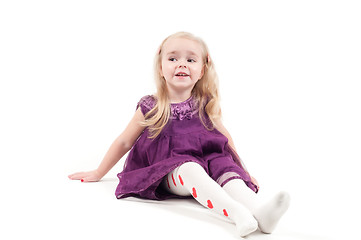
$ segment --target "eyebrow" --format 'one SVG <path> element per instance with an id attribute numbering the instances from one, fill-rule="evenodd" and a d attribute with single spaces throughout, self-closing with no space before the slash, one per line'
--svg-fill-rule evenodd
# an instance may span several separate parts
<path id="1" fill-rule="evenodd" d="M 167 55 L 177 54 L 180 52 L 176 51 L 172 51 L 172 52 L 167 53 Z M 197 56 L 197 54 L 192 51 L 187 51 L 188 54 L 191 55 Z"/>

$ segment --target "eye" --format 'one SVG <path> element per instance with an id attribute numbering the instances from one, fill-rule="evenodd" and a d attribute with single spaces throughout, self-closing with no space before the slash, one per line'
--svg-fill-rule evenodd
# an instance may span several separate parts
<path id="1" fill-rule="evenodd" d="M 197 62 L 193 59 L 189 59 L 186 61 L 191 62 Z"/>
<path id="2" fill-rule="evenodd" d="M 176 61 L 176 58 L 170 57 L 172 58 L 167 59 L 170 61 Z"/>

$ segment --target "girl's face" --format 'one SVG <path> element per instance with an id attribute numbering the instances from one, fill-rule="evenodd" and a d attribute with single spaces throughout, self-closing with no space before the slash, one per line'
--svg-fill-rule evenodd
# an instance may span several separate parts
<path id="1" fill-rule="evenodd" d="M 193 40 L 188 39 L 184 38 L 169 38 L 164 44 L 162 50 L 162 59 L 160 73 L 164 78 L 166 82 L 168 89 L 173 92 L 191 91 L 198 80 L 202 78 L 204 71 L 201 47 L 199 43 Z"/>

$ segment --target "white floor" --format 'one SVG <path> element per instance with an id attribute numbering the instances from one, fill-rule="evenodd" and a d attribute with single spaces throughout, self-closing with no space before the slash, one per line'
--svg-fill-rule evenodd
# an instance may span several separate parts
<path id="1" fill-rule="evenodd" d="M 82 183 L 78 181 L 70 181 L 65 176 L 57 179 L 55 174 L 53 179 L 40 179 L 36 177 L 32 179 L 23 179 L 21 188 L 13 190 L 15 198 L 9 195 L 1 205 L 2 230 L 0 234 L 7 237 L 2 239 L 152 239 L 213 239 L 240 239 L 235 232 L 235 226 L 226 218 L 213 214 L 193 200 L 168 200 L 160 202 L 133 198 L 118 200 L 114 197 L 114 190 L 118 181 L 113 177 L 107 177 L 99 183 Z M 361 239 L 356 234 L 356 229 L 347 228 L 350 219 L 341 219 L 341 216 L 333 216 L 332 210 L 326 215 L 321 217 L 313 207 L 300 209 L 297 199 L 293 199 L 293 204 L 272 235 L 267 235 L 257 232 L 250 235 L 247 239 L 287 240 L 291 239 L 300 240 L 311 239 L 315 240 L 338 239 Z M 356 227 L 359 223 L 351 222 L 350 227 Z"/>
<path id="2" fill-rule="evenodd" d="M 234 225 L 226 218 L 212 213 L 200 205 L 194 200 L 168 200 L 160 202 L 133 198 L 118 200 L 113 197 L 114 188 L 118 180 L 114 178 L 107 178 L 103 182 L 88 184 L 69 181 L 66 185 L 72 193 L 72 199 L 77 198 L 71 208 L 80 218 L 75 218 L 69 221 L 72 231 L 72 235 L 85 235 L 91 239 L 104 235 L 108 238 L 113 238 L 125 236 L 134 236 L 134 239 L 185 239 L 240 239 L 236 234 Z M 338 239 L 360 239 L 353 230 L 347 228 L 347 221 L 341 221 L 341 216 L 337 216 L 333 219 L 331 213 L 318 220 L 319 215 L 313 207 L 303 209 L 302 212 L 297 210 L 298 201 L 294 199 L 295 203 L 286 214 L 273 234 L 264 234 L 258 231 L 250 235 L 247 239 L 256 240 L 264 239 L 275 240 L 290 239 L 301 240 L 310 239 L 315 240 Z M 91 230 L 84 233 L 82 228 Z M 355 226 L 359 225 L 352 222 L 350 226 Z M 94 209 L 90 213 L 88 209 Z M 93 208 L 97 204 L 97 209 Z"/>

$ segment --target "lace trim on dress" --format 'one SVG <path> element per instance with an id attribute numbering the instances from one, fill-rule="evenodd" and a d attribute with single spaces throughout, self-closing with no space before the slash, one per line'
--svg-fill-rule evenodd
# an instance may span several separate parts
<path id="1" fill-rule="evenodd" d="M 171 110 L 171 114 L 170 118 L 173 119 L 183 120 L 186 119 L 192 119 L 194 115 L 198 114 L 198 106 L 193 99 L 193 95 L 191 97 L 184 101 L 185 102 L 175 103 L 171 103 L 170 106 Z M 152 109 L 156 105 L 156 101 L 155 97 L 151 95 L 147 95 L 147 96 L 142 97 L 140 101 L 138 103 L 136 108 L 141 107 L 142 111 L 144 115 Z"/>
<path id="2" fill-rule="evenodd" d="M 198 109 L 197 108 L 194 103 L 192 95 L 190 98 L 183 102 L 179 103 L 171 103 L 171 118 L 174 119 L 182 120 L 187 119 L 192 119 L 192 117 L 196 114 Z"/>

